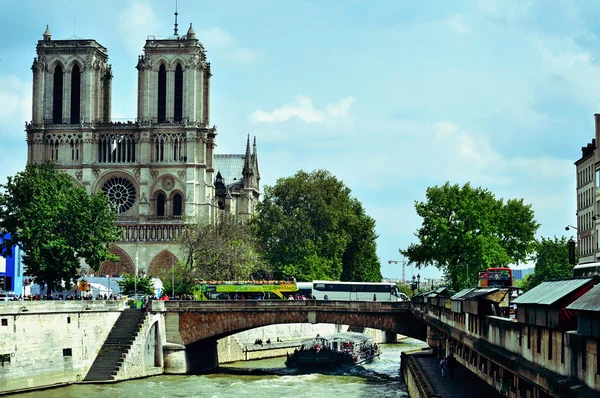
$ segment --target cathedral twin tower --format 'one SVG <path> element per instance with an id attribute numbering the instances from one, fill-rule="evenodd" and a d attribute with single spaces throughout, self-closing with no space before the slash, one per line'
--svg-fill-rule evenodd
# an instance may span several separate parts
<path id="1" fill-rule="evenodd" d="M 118 223 L 122 228 L 122 238 L 111 250 L 121 258 L 120 263 L 104 263 L 100 274 L 119 274 L 139 269 L 151 274 L 180 257 L 175 241 L 187 222 L 214 222 L 220 212 L 227 212 L 244 219 L 252 215 L 259 196 L 259 174 L 255 141 L 251 152 L 249 137 L 244 154 L 214 154 L 217 132 L 215 127 L 210 127 L 210 64 L 206 59 L 206 53 L 191 25 L 184 37 L 175 34 L 166 38 L 147 37 L 143 55 L 138 57 L 138 103 L 136 120 L 116 122 L 111 120 L 112 70 L 108 62 L 108 50 L 94 40 L 75 37 L 64 40 L 53 40 L 48 27 L 37 45 L 37 56 L 33 63 L 33 93 L 32 122 L 27 124 L 28 163 L 55 162 L 57 168 L 69 174 L 75 183 L 85 187 L 89 193 L 105 192 L 119 213 Z"/>

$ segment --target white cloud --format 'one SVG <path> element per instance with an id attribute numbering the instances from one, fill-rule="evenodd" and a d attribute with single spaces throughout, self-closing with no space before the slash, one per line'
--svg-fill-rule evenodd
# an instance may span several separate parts
<path id="1" fill-rule="evenodd" d="M 259 110 L 254 111 L 250 116 L 251 122 L 255 124 L 260 123 L 268 123 L 283 122 L 295 117 L 308 123 L 314 123 L 331 122 L 337 119 L 346 118 L 351 105 L 354 101 L 354 98 L 350 96 L 333 103 L 326 103 L 324 110 L 320 110 L 315 108 L 310 97 L 302 95 L 297 95 L 295 103 L 287 104 L 270 112 Z"/>
<path id="2" fill-rule="evenodd" d="M 196 37 L 208 48 L 216 48 L 223 47 L 229 45 L 233 41 L 231 35 L 226 32 L 222 29 L 218 27 L 211 27 L 213 28 L 203 29 L 199 30 L 196 34 Z"/>
<path id="3" fill-rule="evenodd" d="M 148 32 L 148 27 L 155 29 L 159 26 L 159 22 L 151 5 L 145 1 L 135 0 L 128 3 L 127 7 L 117 16 L 117 29 L 125 47 L 137 55 L 143 47 L 147 36 L 150 32 Z"/>
<path id="4" fill-rule="evenodd" d="M 17 76 L 11 75 L 6 76 L 0 76 L 0 132 L 4 141 L 8 138 L 15 138 L 23 136 L 24 122 L 31 120 L 32 99 L 32 83 L 21 81 Z"/>
<path id="5" fill-rule="evenodd" d="M 448 17 L 447 17 L 445 21 L 445 25 L 451 29 L 454 32 L 458 34 L 466 34 L 471 32 L 473 30 L 464 22 L 464 18 L 460 15 L 453 15 Z"/>
<path id="6" fill-rule="evenodd" d="M 0 76 L 0 135 L 4 143 L 0 147 L 0 184 L 5 184 L 7 176 L 12 176 L 22 170 L 25 166 L 27 155 L 24 130 L 25 126 L 25 121 L 31 121 L 32 85 L 30 81 L 22 81 L 17 77 L 13 75 Z"/>
<path id="7" fill-rule="evenodd" d="M 263 52 L 260 50 L 243 47 L 238 45 L 232 35 L 219 27 L 210 27 L 212 28 L 202 29 L 197 32 L 196 36 L 203 44 L 207 50 L 222 53 L 224 58 L 230 62 L 238 64 L 249 64 L 255 62 Z"/>
<path id="8" fill-rule="evenodd" d="M 244 48 L 236 48 L 228 52 L 226 56 L 231 62 L 239 64 L 247 64 L 252 63 L 258 59 L 261 53 L 261 51 Z"/>

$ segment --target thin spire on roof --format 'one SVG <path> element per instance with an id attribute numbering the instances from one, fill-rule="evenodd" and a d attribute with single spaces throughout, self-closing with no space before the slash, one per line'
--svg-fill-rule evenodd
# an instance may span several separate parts
<path id="1" fill-rule="evenodd" d="M 247 139 L 247 144 L 246 151 L 244 159 L 244 165 L 243 172 L 244 174 L 248 172 L 250 172 L 250 159 L 251 155 L 250 148 L 250 138 L 249 133 Z"/>
<path id="2" fill-rule="evenodd" d="M 175 14 L 174 13 L 175 17 L 174 31 L 174 35 L 177 36 L 178 36 L 178 25 L 177 20 L 178 16 L 177 7 L 177 0 L 175 0 L 176 5 Z"/>

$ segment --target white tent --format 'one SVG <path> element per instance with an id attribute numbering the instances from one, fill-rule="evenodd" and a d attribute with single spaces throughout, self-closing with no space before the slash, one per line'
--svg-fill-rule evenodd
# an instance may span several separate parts
<path id="1" fill-rule="evenodd" d="M 86 293 L 95 297 L 99 295 L 105 295 L 105 293 L 108 297 L 112 293 L 112 289 L 110 289 L 103 285 L 99 283 L 95 283 L 91 282 L 89 284 L 89 291 Z"/>

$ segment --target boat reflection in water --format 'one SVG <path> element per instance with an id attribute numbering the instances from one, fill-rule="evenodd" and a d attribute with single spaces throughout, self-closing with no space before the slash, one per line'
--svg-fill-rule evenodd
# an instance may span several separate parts
<path id="1" fill-rule="evenodd" d="M 380 355 L 380 348 L 374 343 L 372 337 L 361 333 L 351 332 L 345 332 L 322 336 L 318 336 L 312 339 L 303 341 L 300 349 L 296 349 L 293 354 L 288 354 L 285 364 L 289 368 L 308 366 L 319 366 L 323 367 L 334 366 L 351 366 L 371 361 Z"/>

